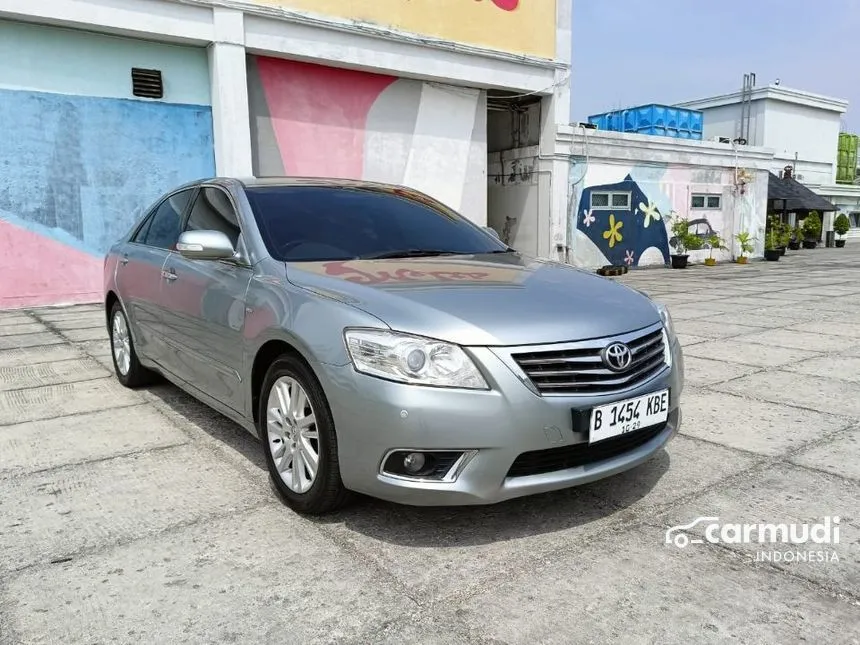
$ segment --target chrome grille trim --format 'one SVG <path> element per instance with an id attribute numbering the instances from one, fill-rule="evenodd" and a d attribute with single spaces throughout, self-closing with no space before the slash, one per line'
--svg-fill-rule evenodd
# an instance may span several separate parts
<path id="1" fill-rule="evenodd" d="M 509 365 L 534 392 L 543 396 L 592 396 L 618 393 L 637 387 L 661 374 L 667 367 L 664 354 L 667 340 L 661 322 L 636 331 L 615 336 L 576 342 L 506 348 L 506 353 L 510 358 Z M 610 371 L 604 364 L 600 356 L 600 351 L 612 342 L 624 342 L 630 347 L 632 354 L 632 364 L 622 372 Z"/>

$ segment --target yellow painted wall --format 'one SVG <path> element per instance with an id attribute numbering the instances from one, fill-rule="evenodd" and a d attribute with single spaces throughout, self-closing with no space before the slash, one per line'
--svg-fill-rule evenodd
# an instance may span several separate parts
<path id="1" fill-rule="evenodd" d="M 272 5 L 300 11 L 340 18 L 353 19 L 400 30 L 503 51 L 549 58 L 555 58 L 556 26 L 556 0 L 249 0 L 254 3 Z M 502 6 L 516 7 L 506 11 Z"/>

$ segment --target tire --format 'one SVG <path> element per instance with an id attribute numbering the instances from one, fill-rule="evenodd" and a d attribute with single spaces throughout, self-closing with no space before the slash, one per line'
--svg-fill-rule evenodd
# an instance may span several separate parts
<path id="1" fill-rule="evenodd" d="M 112 360 L 117 378 L 122 385 L 129 388 L 135 388 L 152 383 L 156 380 L 156 375 L 151 371 L 141 365 L 138 359 L 131 334 L 128 320 L 122 307 L 118 301 L 111 307 L 109 330 Z M 121 331 L 125 329 L 125 339 Z M 126 363 L 126 355 L 128 368 L 124 370 Z M 123 348 L 118 353 L 118 347 Z"/>
<path id="2" fill-rule="evenodd" d="M 340 475 L 336 433 L 332 416 L 324 392 L 310 368 L 294 354 L 284 354 L 271 365 L 264 380 L 259 399 L 258 430 L 273 486 L 284 503 L 298 514 L 321 515 L 337 510 L 349 500 L 350 494 L 343 485 Z M 313 450 L 316 451 L 316 471 L 310 478 Z M 281 410 L 286 407 L 289 414 L 281 414 Z"/>

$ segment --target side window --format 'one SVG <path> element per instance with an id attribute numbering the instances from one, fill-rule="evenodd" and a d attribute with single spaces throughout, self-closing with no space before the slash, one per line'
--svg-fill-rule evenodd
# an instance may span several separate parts
<path id="1" fill-rule="evenodd" d="M 132 242 L 143 244 L 153 219 L 154 212 L 150 211 L 142 224 L 133 237 Z"/>
<path id="2" fill-rule="evenodd" d="M 173 249 L 181 231 L 182 216 L 194 191 L 190 189 L 175 194 L 161 203 L 152 217 L 145 237 L 142 241 L 145 245 L 166 249 Z"/>
<path id="3" fill-rule="evenodd" d="M 226 192 L 217 188 L 206 187 L 201 189 L 189 215 L 186 230 L 213 230 L 223 232 L 230 240 L 236 249 L 240 232 L 237 216 Z"/>

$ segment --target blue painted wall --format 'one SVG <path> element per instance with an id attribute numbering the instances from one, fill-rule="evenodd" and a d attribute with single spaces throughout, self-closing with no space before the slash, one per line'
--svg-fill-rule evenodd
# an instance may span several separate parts
<path id="1" fill-rule="evenodd" d="M 99 256 L 119 237 L 125 233 L 142 209 L 167 189 L 190 180 L 211 176 L 215 173 L 211 107 L 205 106 L 0 89 L 0 218 Z"/>

